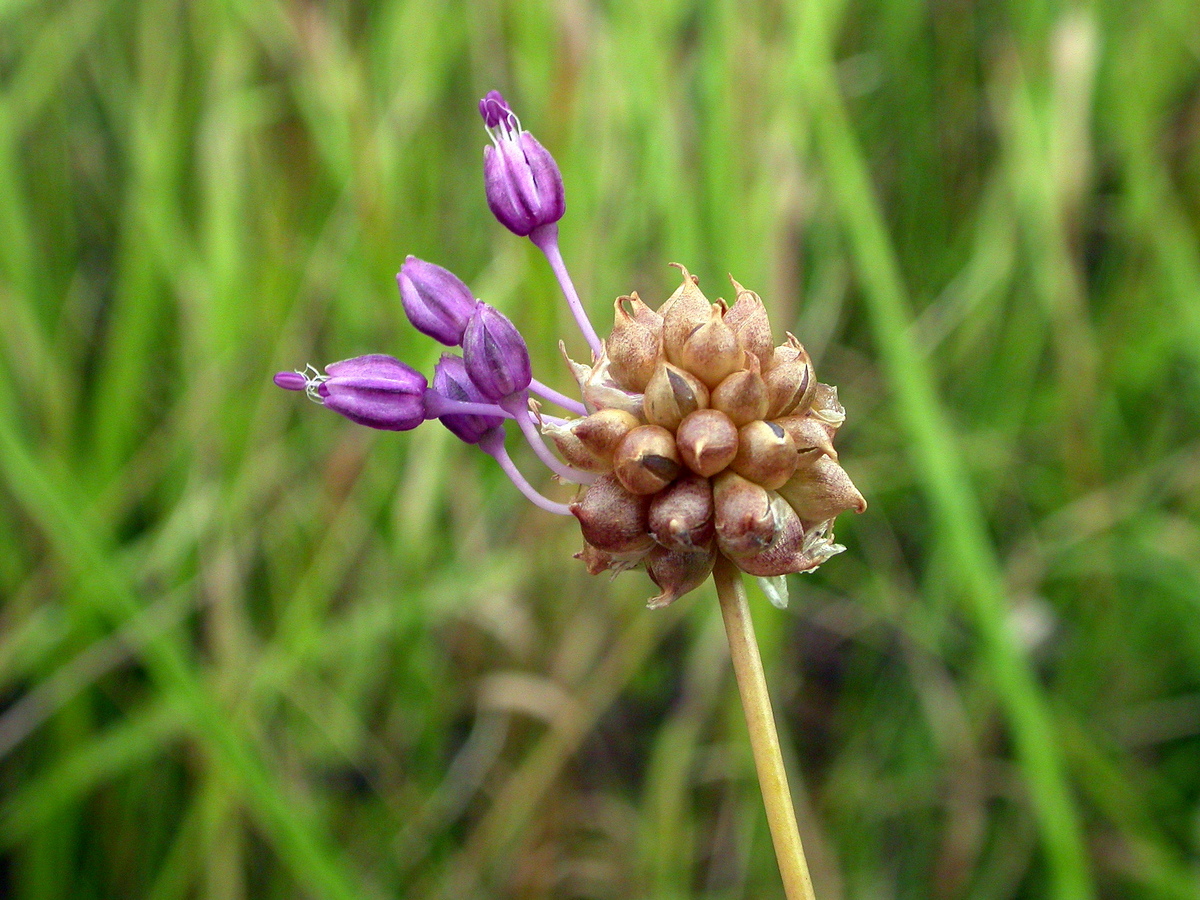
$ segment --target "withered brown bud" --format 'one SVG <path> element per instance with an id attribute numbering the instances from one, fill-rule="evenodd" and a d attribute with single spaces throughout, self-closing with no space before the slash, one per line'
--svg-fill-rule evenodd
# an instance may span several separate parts
<path id="1" fill-rule="evenodd" d="M 649 508 L 648 523 L 650 532 L 659 544 L 670 549 L 684 551 L 695 551 L 710 544 L 714 536 L 714 505 L 712 487 L 707 478 L 690 474 L 679 478 L 671 485 L 654 496 Z"/>
<path id="2" fill-rule="evenodd" d="M 730 466 L 731 470 L 769 490 L 774 490 L 789 480 L 796 470 L 798 463 L 795 443 L 786 430 L 776 422 L 758 420 L 740 428 L 738 434 L 738 451 Z"/>
<path id="3" fill-rule="evenodd" d="M 624 437 L 641 423 L 637 417 L 624 410 L 612 408 L 600 410 L 590 415 L 572 422 L 572 430 L 584 447 L 596 456 L 610 464 L 616 448 Z"/>
<path id="4" fill-rule="evenodd" d="M 579 521 L 584 540 L 599 550 L 613 554 L 626 554 L 648 549 L 655 544 L 647 529 L 647 520 L 650 496 L 636 495 L 626 490 L 614 475 L 605 475 L 589 486 L 581 498 L 570 505 L 570 509 Z"/>
<path id="5" fill-rule="evenodd" d="M 778 524 L 771 508 L 771 497 L 765 489 L 727 470 L 713 480 L 715 530 L 719 549 L 728 556 L 734 558 L 759 552 L 769 546 L 777 536 Z"/>
<path id="6" fill-rule="evenodd" d="M 831 440 L 829 427 L 814 417 L 794 415 L 774 420 L 789 433 L 796 447 L 800 468 L 810 465 L 824 454 L 835 461 L 839 458 Z"/>
<path id="7" fill-rule="evenodd" d="M 613 471 L 624 487 L 635 494 L 650 495 L 662 490 L 675 479 L 682 467 L 674 437 L 670 431 L 658 425 L 644 425 L 631 430 L 618 445 L 613 458 Z"/>
<path id="8" fill-rule="evenodd" d="M 757 358 L 747 352 L 742 359 L 749 364 L 749 368 L 735 372 L 728 376 L 713 390 L 709 404 L 712 408 L 721 410 L 739 427 L 755 420 L 762 419 L 766 414 L 769 400 L 766 385 L 758 370 L 759 366 Z"/>
<path id="9" fill-rule="evenodd" d="M 635 392 L 642 392 L 658 364 L 661 353 L 661 318 L 652 313 L 659 320 L 657 329 L 650 327 L 625 308 L 625 303 L 636 304 L 650 312 L 635 294 L 616 299 L 613 331 L 605 343 L 612 376 L 622 387 Z"/>
<path id="10" fill-rule="evenodd" d="M 574 554 L 574 558 L 583 561 L 590 575 L 596 575 L 608 570 L 621 568 L 620 564 L 612 554 L 598 549 L 585 540 L 582 550 Z"/>
<path id="11" fill-rule="evenodd" d="M 834 518 L 843 511 L 852 510 L 862 513 L 867 507 L 866 502 L 842 467 L 828 456 L 821 456 L 811 465 L 800 470 L 785 484 L 778 489 L 779 494 L 791 505 L 804 523 L 820 522 Z"/>
<path id="12" fill-rule="evenodd" d="M 659 425 L 674 431 L 686 415 L 709 406 L 709 392 L 703 383 L 692 374 L 669 363 L 662 363 L 657 369 L 647 385 L 644 397 L 643 409 L 645 418 L 649 423 Z"/>
<path id="13" fill-rule="evenodd" d="M 838 398 L 837 388 L 826 384 L 818 383 L 815 387 L 811 403 L 810 414 L 829 426 L 834 430 L 840 427 L 846 418 L 845 410 Z"/>
<path id="14" fill-rule="evenodd" d="M 683 283 L 658 311 L 663 317 L 663 348 L 669 362 L 682 366 L 682 351 L 684 343 L 694 330 L 706 322 L 710 315 L 710 304 L 701 292 L 695 278 L 682 265 L 672 264 L 682 272 Z"/>
<path id="15" fill-rule="evenodd" d="M 723 304 L 712 304 L 710 318 L 690 334 L 684 344 L 680 355 L 682 368 L 694 374 L 710 388 L 714 388 L 727 376 L 740 367 L 743 352 L 734 333 L 724 322 L 722 318 L 724 311 Z"/>
<path id="16" fill-rule="evenodd" d="M 725 413 L 714 409 L 704 409 L 691 413 L 679 424 L 676 434 L 676 444 L 685 465 L 692 471 L 701 476 L 710 477 L 724 470 L 734 458 L 738 449 L 738 429 Z"/>
<path id="17" fill-rule="evenodd" d="M 609 360 L 604 350 L 592 366 L 577 363 L 568 357 L 564 342 L 560 342 L 559 347 L 563 356 L 580 386 L 581 392 L 585 405 L 592 411 L 609 408 L 615 408 L 627 411 L 636 416 L 641 416 L 642 412 L 643 398 L 641 393 L 630 391 L 621 386 L 611 374 Z"/>
<path id="18" fill-rule="evenodd" d="M 716 558 L 715 547 L 699 551 L 683 551 L 671 550 L 661 547 L 655 547 L 647 554 L 645 561 L 648 574 L 661 591 L 659 595 L 649 600 L 647 604 L 649 609 L 663 608 L 702 584 L 711 572 Z"/>
<path id="19" fill-rule="evenodd" d="M 734 332 L 742 349 L 751 353 L 758 358 L 764 371 L 769 367 L 773 351 L 773 341 L 769 319 L 765 307 L 757 293 L 747 290 L 731 277 L 730 280 L 736 292 L 735 303 L 725 315 L 725 322 Z"/>
<path id="20" fill-rule="evenodd" d="M 774 349 L 770 368 L 764 371 L 763 377 L 768 389 L 769 400 L 767 418 L 775 418 L 791 414 L 803 415 L 806 411 L 817 386 L 813 366 L 807 351 L 789 333 L 789 342 Z"/>

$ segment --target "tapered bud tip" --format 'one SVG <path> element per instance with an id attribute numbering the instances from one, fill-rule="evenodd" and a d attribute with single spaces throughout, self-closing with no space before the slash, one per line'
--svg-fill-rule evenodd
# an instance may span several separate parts
<path id="1" fill-rule="evenodd" d="M 479 103 L 479 110 L 487 128 L 491 129 L 495 127 L 511 115 L 511 109 L 499 91 L 491 90 Z"/>
<path id="2" fill-rule="evenodd" d="M 279 372 L 273 378 L 274 382 L 277 386 L 286 390 L 297 391 L 302 391 L 306 390 L 308 383 L 308 379 L 302 374 L 298 372 Z"/>
<path id="3" fill-rule="evenodd" d="M 665 607 L 702 584 L 711 572 L 717 556 L 713 549 L 694 551 L 679 551 L 655 546 L 645 559 L 647 571 L 651 579 L 662 592 L 648 601 L 647 608 L 654 609 Z"/>
<path id="4" fill-rule="evenodd" d="M 449 270 L 409 255 L 397 276 L 403 308 L 410 321 L 417 330 L 448 346 L 461 345 L 466 325 L 474 310 L 476 302 L 468 286 Z"/>
<path id="5" fill-rule="evenodd" d="M 511 321 L 495 308 L 480 301 L 469 319 L 463 338 L 464 362 L 471 380 L 485 397 L 491 400 L 499 400 L 526 389 L 532 380 L 531 363 L 525 341 Z"/>

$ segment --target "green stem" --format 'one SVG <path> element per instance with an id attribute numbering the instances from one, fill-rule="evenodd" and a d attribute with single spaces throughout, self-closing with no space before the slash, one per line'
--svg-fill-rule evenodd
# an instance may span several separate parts
<path id="1" fill-rule="evenodd" d="M 787 900 L 815 900 L 788 785 L 760 654 L 751 619 L 745 588 L 738 569 L 723 556 L 719 556 L 713 573 L 729 643 L 732 661 L 747 722 L 753 755 L 777 859 Z"/>

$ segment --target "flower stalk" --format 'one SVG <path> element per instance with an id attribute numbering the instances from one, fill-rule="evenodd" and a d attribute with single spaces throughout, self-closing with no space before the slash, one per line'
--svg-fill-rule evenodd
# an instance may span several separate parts
<path id="1" fill-rule="evenodd" d="M 814 894 L 787 780 L 760 654 L 750 614 L 745 587 L 738 568 L 725 557 L 718 557 L 713 573 L 730 649 L 732 662 L 746 719 L 758 779 L 766 810 L 768 823 L 787 900 L 816 900 Z"/>
<path id="2" fill-rule="evenodd" d="M 558 243 L 558 228 L 556 222 L 544 225 L 529 234 L 530 239 L 544 254 L 558 282 L 579 329 L 590 347 L 593 357 L 599 357 L 602 351 L 602 343 L 590 321 L 567 269 L 561 254 Z"/>

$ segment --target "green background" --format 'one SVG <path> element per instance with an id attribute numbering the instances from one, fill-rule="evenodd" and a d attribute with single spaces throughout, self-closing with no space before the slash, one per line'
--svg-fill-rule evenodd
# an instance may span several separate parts
<path id="1" fill-rule="evenodd" d="M 450 267 L 523 328 L 542 381 L 570 386 L 555 343 L 584 350 L 542 258 L 490 218 L 482 195 L 479 96 L 498 87 L 561 165 L 568 190 L 562 250 L 598 327 L 607 328 L 612 299 L 633 289 L 656 305 L 677 283 L 669 262 L 683 262 L 718 296 L 729 273 L 764 296 L 777 330 L 797 333 L 848 409 L 841 460 L 872 505 L 838 529 L 849 549 L 812 576 L 792 577 L 793 606 L 782 614 L 751 594 L 818 898 L 1197 898 L 1200 888 L 1200 13 L 1195 2 L 627 2 L 321 3 L 296 0 L 0 0 L 0 895 L 16 898 L 731 898 L 780 896 L 779 884 L 711 586 L 655 614 L 644 574 L 592 579 L 574 559 L 578 529 L 529 505 L 486 458 L 433 424 L 404 435 L 368 432 L 270 385 L 273 371 L 383 351 L 430 372 L 440 350 L 405 323 L 392 277 L 408 252 Z M 514 439 L 517 462 L 555 499 L 568 498 Z"/>

